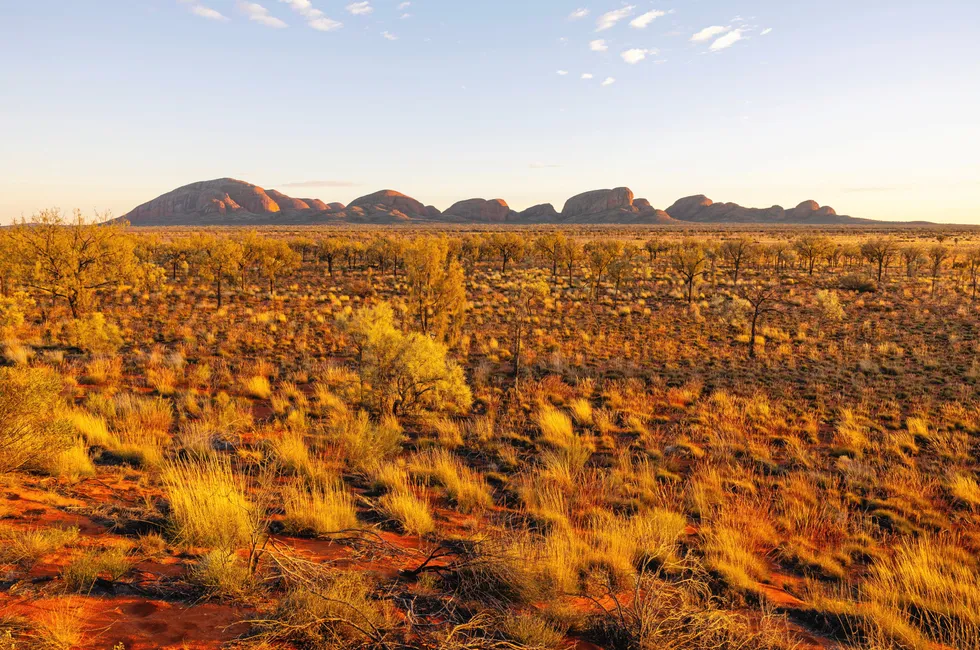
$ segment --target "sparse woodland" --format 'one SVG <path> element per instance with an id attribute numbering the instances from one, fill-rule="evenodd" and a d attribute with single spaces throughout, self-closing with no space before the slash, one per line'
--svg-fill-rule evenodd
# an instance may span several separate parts
<path id="1" fill-rule="evenodd" d="M 968 229 L 774 228 L 455 228 L 133 229 L 47 212 L 0 231 L 0 566 L 0 649 L 336 648 L 724 650 L 805 648 L 975 650 L 980 643 L 980 235 Z"/>

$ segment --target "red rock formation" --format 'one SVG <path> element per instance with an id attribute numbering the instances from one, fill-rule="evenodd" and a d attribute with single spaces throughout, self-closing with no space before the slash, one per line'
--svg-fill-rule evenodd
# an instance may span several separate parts
<path id="1" fill-rule="evenodd" d="M 266 194 L 279 205 L 280 210 L 310 210 L 311 206 L 303 200 L 290 197 L 275 190 L 266 190 Z"/>
<path id="2" fill-rule="evenodd" d="M 426 208 L 422 203 L 408 196 L 392 190 L 384 190 L 356 199 L 348 205 L 348 208 L 361 208 L 367 212 L 378 213 L 390 213 L 396 211 L 409 216 L 425 216 Z"/>
<path id="3" fill-rule="evenodd" d="M 560 215 L 566 220 L 597 215 L 613 211 L 619 211 L 632 212 L 633 192 L 627 188 L 623 187 L 610 190 L 597 190 L 583 193 L 568 199 Z"/>
<path id="4" fill-rule="evenodd" d="M 503 223 L 509 220 L 510 216 L 514 213 L 503 199 L 486 200 L 477 198 L 457 202 L 445 211 L 442 216 L 455 218 L 463 221 L 485 223 Z"/>

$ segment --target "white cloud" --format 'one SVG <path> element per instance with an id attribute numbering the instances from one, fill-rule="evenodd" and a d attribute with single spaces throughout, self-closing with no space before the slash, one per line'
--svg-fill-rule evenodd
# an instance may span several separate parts
<path id="1" fill-rule="evenodd" d="M 191 13 L 207 19 L 219 21 L 226 21 L 229 19 L 219 12 L 203 5 L 197 4 L 193 4 L 190 8 Z"/>
<path id="2" fill-rule="evenodd" d="M 280 2 L 288 4 L 293 10 L 307 20 L 307 24 L 312 28 L 319 31 L 334 31 L 343 27 L 342 23 L 325 16 L 323 12 L 313 7 L 311 0 L 279 0 Z"/>
<path id="3" fill-rule="evenodd" d="M 774 30 L 771 28 L 765 28 L 760 34 L 764 36 L 769 34 Z"/>
<path id="4" fill-rule="evenodd" d="M 591 51 L 598 52 L 603 52 L 608 50 L 608 46 L 605 41 L 606 40 L 598 39 L 590 42 L 589 46 Z"/>
<path id="5" fill-rule="evenodd" d="M 326 17 L 322 17 L 309 21 L 308 25 L 312 28 L 318 31 L 322 31 L 326 32 L 330 31 L 334 31 L 343 27 L 343 23 Z"/>
<path id="6" fill-rule="evenodd" d="M 705 42 L 721 34 L 728 32 L 732 29 L 730 26 L 712 26 L 704 29 L 693 35 L 690 40 L 693 42 Z"/>
<path id="7" fill-rule="evenodd" d="M 630 23 L 631 27 L 638 29 L 643 29 L 650 25 L 653 21 L 667 14 L 663 11 L 655 10 L 646 13 L 636 18 Z"/>
<path id="8" fill-rule="evenodd" d="M 621 54 L 622 59 L 627 63 L 632 65 L 643 61 L 649 54 L 657 54 L 658 50 L 652 50 L 635 48 L 624 51 Z"/>
<path id="9" fill-rule="evenodd" d="M 608 77 L 600 84 L 603 86 L 609 86 L 615 83 L 616 79 L 612 77 Z"/>
<path id="10" fill-rule="evenodd" d="M 383 31 L 381 35 L 387 40 L 392 41 L 398 40 L 397 36 L 387 31 Z"/>
<path id="11" fill-rule="evenodd" d="M 565 76 L 569 74 L 567 70 L 558 70 L 557 73 L 560 76 Z"/>
<path id="12" fill-rule="evenodd" d="M 407 9 L 411 6 L 412 2 L 402 2 L 397 7 L 399 11 L 403 11 Z"/>
<path id="13" fill-rule="evenodd" d="M 597 31 L 603 31 L 612 28 L 620 21 L 628 17 L 633 13 L 635 6 L 630 5 L 619 9 L 608 12 L 599 17 L 597 24 Z"/>
<path id="14" fill-rule="evenodd" d="M 719 51 L 727 48 L 742 40 L 742 30 L 736 29 L 721 37 L 713 42 L 709 49 L 712 51 Z"/>
<path id="15" fill-rule="evenodd" d="M 373 8 L 367 0 L 356 2 L 346 5 L 346 10 L 353 15 L 366 15 L 373 12 Z"/>
<path id="16" fill-rule="evenodd" d="M 594 78 L 593 74 L 589 73 L 584 73 L 581 75 L 581 79 L 586 80 L 590 80 Z"/>
<path id="17" fill-rule="evenodd" d="M 590 11 L 586 8 L 579 8 L 570 14 L 569 20 L 576 20 L 584 18 L 589 15 Z"/>
<path id="18" fill-rule="evenodd" d="M 284 21 L 270 15 L 265 7 L 257 3 L 249 2 L 242 0 L 238 0 L 237 5 L 240 11 L 242 11 L 250 20 L 269 27 L 276 28 L 284 28 L 288 26 Z"/>

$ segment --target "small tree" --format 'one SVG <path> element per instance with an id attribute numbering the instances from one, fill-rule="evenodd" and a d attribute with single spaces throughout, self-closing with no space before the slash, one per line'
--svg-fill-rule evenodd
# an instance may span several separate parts
<path id="1" fill-rule="evenodd" d="M 739 238 L 723 242 L 720 251 L 723 258 L 731 265 L 733 273 L 733 282 L 737 284 L 742 266 L 750 257 L 754 253 L 755 245 L 753 241 L 746 237 L 739 237 Z"/>
<path id="2" fill-rule="evenodd" d="M 545 259 L 551 265 L 551 273 L 553 282 L 557 279 L 558 269 L 562 261 L 564 251 L 568 241 L 567 237 L 561 232 L 552 232 L 539 236 L 535 241 L 535 248 Z"/>
<path id="3" fill-rule="evenodd" d="M 535 282 L 525 282 L 520 285 L 515 296 L 514 333 L 514 355 L 513 374 L 515 391 L 519 389 L 519 381 L 526 329 L 537 310 L 547 297 L 549 293 L 549 286 L 544 282 L 539 281 Z"/>
<path id="4" fill-rule="evenodd" d="M 66 302 L 75 319 L 90 305 L 100 290 L 120 285 L 137 277 L 137 261 L 132 240 L 125 233 L 124 224 L 87 222 L 78 210 L 71 219 L 66 219 L 56 210 L 48 210 L 16 223 L 8 232 L 10 249 L 18 275 L 24 286 Z"/>
<path id="5" fill-rule="evenodd" d="M 910 244 L 903 247 L 900 252 L 901 258 L 906 270 L 906 277 L 910 279 L 916 277 L 919 268 L 924 258 L 923 247 L 917 244 Z"/>
<path id="6" fill-rule="evenodd" d="M 393 325 L 393 313 L 389 305 L 361 309 L 340 321 L 341 326 L 354 340 L 359 353 L 359 372 L 363 385 L 370 387 L 373 404 L 385 415 L 395 415 L 420 409 L 467 411 L 472 404 L 472 395 L 466 383 L 462 367 L 449 359 L 446 346 L 422 334 L 401 332 Z"/>
<path id="7" fill-rule="evenodd" d="M 644 243 L 643 248 L 648 254 L 651 266 L 661 253 L 669 249 L 668 248 L 665 242 L 660 238 L 651 238 Z"/>
<path id="8" fill-rule="evenodd" d="M 589 270 L 592 287 L 591 293 L 593 301 L 598 298 L 601 288 L 601 283 L 603 276 L 616 259 L 623 253 L 623 243 L 617 240 L 599 240 L 587 242 L 584 247 L 585 262 Z"/>
<path id="9" fill-rule="evenodd" d="M 176 282 L 178 278 L 178 273 L 180 269 L 185 269 L 188 265 L 191 254 L 190 241 L 186 238 L 178 238 L 161 244 L 157 247 L 158 257 L 162 265 L 170 270 L 172 281 Z"/>
<path id="10" fill-rule="evenodd" d="M 930 266 L 932 281 L 932 285 L 931 294 L 935 296 L 941 273 L 943 264 L 949 257 L 951 253 L 950 249 L 946 246 L 942 244 L 937 244 L 929 248 L 928 254 L 930 262 Z"/>
<path id="11" fill-rule="evenodd" d="M 794 248 L 808 271 L 808 275 L 812 276 L 817 261 L 825 256 L 828 252 L 834 248 L 833 242 L 829 238 L 816 235 L 807 234 L 800 237 L 794 242 Z"/>
<path id="12" fill-rule="evenodd" d="M 690 240 L 682 243 L 674 249 L 671 255 L 671 265 L 681 278 L 686 289 L 687 295 L 687 300 L 690 305 L 693 301 L 694 286 L 705 273 L 707 260 L 704 248 L 699 241 Z"/>
<path id="13" fill-rule="evenodd" d="M 335 263 L 342 258 L 345 245 L 344 240 L 335 237 L 331 237 L 319 241 L 317 245 L 316 253 L 319 260 L 327 263 L 329 275 L 333 278 Z"/>
<path id="14" fill-rule="evenodd" d="M 519 234 L 511 232 L 497 233 L 491 236 L 490 244 L 493 249 L 501 259 L 501 272 L 506 273 L 508 263 L 511 261 L 517 262 L 523 259 L 526 249 L 524 240 Z"/>
<path id="15" fill-rule="evenodd" d="M 276 280 L 293 273 L 301 267 L 302 257 L 283 240 L 268 240 L 263 243 L 259 253 L 258 262 L 261 275 L 267 281 L 270 296 L 275 296 Z"/>
<path id="16" fill-rule="evenodd" d="M 218 310 L 222 307 L 223 297 L 223 285 L 225 281 L 232 281 L 237 277 L 242 251 L 241 246 L 236 242 L 228 238 L 205 234 L 195 238 L 192 245 L 202 275 L 205 279 L 214 283 L 217 306 Z"/>
<path id="17" fill-rule="evenodd" d="M 880 285 L 883 276 L 895 254 L 896 246 L 895 241 L 890 238 L 883 238 L 879 237 L 866 241 L 861 248 L 861 254 L 868 262 L 877 267 L 877 280 Z"/>
<path id="18" fill-rule="evenodd" d="M 978 289 L 978 282 L 980 282 L 980 249 L 974 249 L 968 254 L 965 265 L 969 277 L 972 290 L 971 300 L 976 301 Z"/>
<path id="19" fill-rule="evenodd" d="M 405 249 L 404 262 L 409 293 L 408 302 L 421 333 L 443 339 L 451 330 L 458 331 L 466 306 L 465 286 L 463 272 L 458 260 L 449 258 L 448 241 L 444 238 L 422 237 L 415 240 Z"/>
<path id="20" fill-rule="evenodd" d="M 574 284 L 574 273 L 576 268 L 581 262 L 584 252 L 582 245 L 572 239 L 568 239 L 562 251 L 562 263 L 565 269 L 568 280 L 568 285 L 571 289 Z"/>
<path id="21" fill-rule="evenodd" d="M 761 327 L 763 315 L 776 311 L 775 299 L 778 286 L 773 285 L 769 286 L 763 286 L 754 290 L 742 291 L 741 296 L 749 305 L 750 319 L 749 358 L 756 358 L 755 343 L 757 332 Z"/>

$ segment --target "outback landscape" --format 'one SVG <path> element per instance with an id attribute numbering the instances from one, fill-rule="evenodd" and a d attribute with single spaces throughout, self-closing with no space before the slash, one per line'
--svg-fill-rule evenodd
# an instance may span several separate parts
<path id="1" fill-rule="evenodd" d="M 516 214 L 502 201 L 467 200 L 440 214 L 397 192 L 381 192 L 347 206 L 290 197 L 233 180 L 190 185 L 98 226 L 91 216 L 44 211 L 0 230 L 0 471 L 0 649 L 141 648 L 740 649 L 969 650 L 980 640 L 980 231 L 967 226 L 899 226 L 852 220 L 808 202 L 793 210 L 751 210 L 696 197 L 659 212 L 624 188 L 573 196 L 560 212 L 550 206 Z"/>

